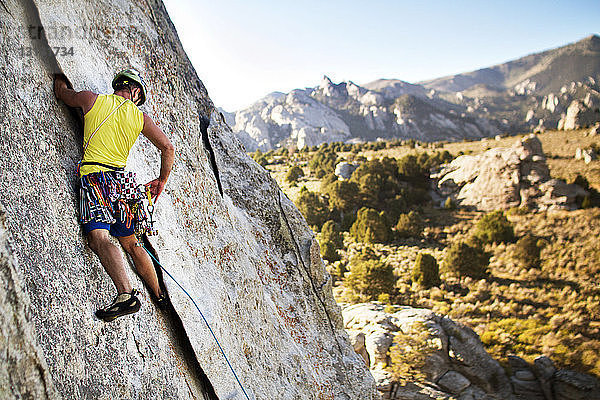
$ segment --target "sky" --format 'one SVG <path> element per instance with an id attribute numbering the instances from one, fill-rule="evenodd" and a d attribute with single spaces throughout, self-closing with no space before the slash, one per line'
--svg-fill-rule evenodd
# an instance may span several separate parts
<path id="1" fill-rule="evenodd" d="M 317 86 L 325 74 L 335 82 L 352 81 L 359 85 L 383 78 L 404 80 L 412 83 L 479 69 L 577 41 L 592 34 L 600 35 L 600 0 L 533 1 L 401 0 L 293 0 L 163 0 L 190 60 L 216 106 L 231 112 L 245 108 L 273 91 L 288 92 L 292 89 Z"/>

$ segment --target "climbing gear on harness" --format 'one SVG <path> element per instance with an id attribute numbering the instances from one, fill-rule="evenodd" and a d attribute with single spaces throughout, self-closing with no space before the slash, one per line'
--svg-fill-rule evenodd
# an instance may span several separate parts
<path id="1" fill-rule="evenodd" d="M 82 176 L 80 179 L 80 217 L 83 224 L 93 221 L 113 224 L 116 222 L 115 215 L 119 211 L 119 217 L 121 221 L 125 221 L 127 227 L 129 227 L 133 221 L 133 217 L 130 206 L 128 203 L 120 198 L 120 184 L 113 171 L 102 171 Z"/>
<path id="2" fill-rule="evenodd" d="M 148 209 L 149 218 L 148 223 L 149 225 L 146 231 L 148 236 L 154 236 L 158 235 L 158 230 L 154 228 L 154 222 L 153 216 L 154 210 L 154 206 L 151 195 L 150 188 L 149 186 L 146 186 L 146 193 L 148 202 L 147 211 Z"/>
<path id="3" fill-rule="evenodd" d="M 141 303 L 137 296 L 138 291 L 134 289 L 129 293 L 120 293 L 109 306 L 103 309 L 97 310 L 95 314 L 98 318 L 102 319 L 106 322 L 109 322 L 121 316 L 131 314 L 140 310 Z"/>
<path id="4" fill-rule="evenodd" d="M 127 69 L 121 71 L 114 76 L 112 83 L 112 87 L 115 91 L 123 87 L 132 83 L 136 84 L 140 87 L 141 91 L 141 98 L 139 104 L 135 104 L 140 107 L 146 100 L 146 92 L 147 94 L 146 86 L 144 81 L 136 70 L 132 69 Z"/>
<path id="5" fill-rule="evenodd" d="M 172 279 L 175 283 L 187 296 L 192 302 L 196 308 L 206 325 L 218 346 L 228 365 L 247 400 L 251 400 L 250 399 L 236 373 L 232 366 L 215 334 L 207 320 L 197 304 L 192 297 L 186 290 L 169 272 L 158 260 L 144 245 L 144 248 L 149 255 L 158 266 Z"/>

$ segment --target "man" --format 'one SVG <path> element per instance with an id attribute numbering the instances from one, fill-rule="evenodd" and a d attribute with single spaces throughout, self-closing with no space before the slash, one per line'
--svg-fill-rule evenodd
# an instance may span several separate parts
<path id="1" fill-rule="evenodd" d="M 140 307 L 140 302 L 127 276 L 121 251 L 111 241 L 109 235 L 116 237 L 124 249 L 131 257 L 138 272 L 160 304 L 165 302 L 165 296 L 161 291 L 152 261 L 144 248 L 139 245 L 134 232 L 131 210 L 128 203 L 117 198 L 121 195 L 115 192 L 115 188 L 120 188 L 116 171 L 123 170 L 129 153 L 141 131 L 161 152 L 160 176 L 147 184 L 155 202 L 163 190 L 174 162 L 174 148 L 167 136 L 156 125 L 150 117 L 137 108 L 147 100 L 144 82 L 136 71 L 130 69 L 119 72 L 112 81 L 113 94 L 97 94 L 90 91 L 76 91 L 68 87 L 65 76 L 59 75 L 55 77 L 54 90 L 57 97 L 71 107 L 81 108 L 84 115 L 84 155 L 80 166 L 81 194 L 81 218 L 84 232 L 87 236 L 89 246 L 98 256 L 101 263 L 117 288 L 117 297 L 108 307 L 95 311 L 98 317 L 108 322 L 120 316 L 137 312 Z"/>

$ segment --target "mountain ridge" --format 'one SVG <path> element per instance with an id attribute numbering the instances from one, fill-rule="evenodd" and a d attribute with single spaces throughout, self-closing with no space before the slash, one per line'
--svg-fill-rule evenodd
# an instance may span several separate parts
<path id="1" fill-rule="evenodd" d="M 576 101 L 585 102 L 585 107 L 593 109 L 600 99 L 600 36 L 593 34 L 579 41 L 478 70 L 415 83 L 385 78 L 359 85 L 352 81 L 335 83 L 325 75 L 318 86 L 295 90 L 289 93 L 300 93 L 316 101 L 296 102 L 285 93 L 274 92 L 260 99 L 248 108 L 232 113 L 228 118 L 233 129 L 250 152 L 256 149 L 267 150 L 283 146 L 295 146 L 300 148 L 333 141 L 369 141 L 381 139 L 415 139 L 425 141 L 473 139 L 557 127 L 566 116 L 567 108 Z M 582 125 L 599 119 L 582 108 L 581 113 L 588 115 Z M 327 115 L 334 121 L 335 129 L 322 122 L 328 120 Z M 403 96 L 413 97 L 407 109 L 407 98 L 398 101 Z M 280 116 L 284 109 L 286 117 L 283 121 Z M 310 103 L 310 111 L 301 105 Z"/>

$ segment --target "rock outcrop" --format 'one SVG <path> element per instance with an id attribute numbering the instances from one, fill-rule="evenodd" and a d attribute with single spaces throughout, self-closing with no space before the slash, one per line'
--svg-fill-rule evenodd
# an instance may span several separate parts
<path id="1" fill-rule="evenodd" d="M 494 148 L 478 155 L 464 155 L 457 158 L 433 175 L 435 194 L 440 201 L 444 201 L 449 197 L 459 205 L 473 207 L 480 210 L 489 211 L 514 207 L 526 207 L 543 210 L 550 209 L 575 209 L 577 198 L 587 195 L 586 191 L 579 186 L 551 178 L 540 140 L 533 134 L 519 141 L 509 148 Z"/>
<path id="2" fill-rule="evenodd" d="M 299 148 L 337 141 L 348 142 L 355 140 L 373 140 L 378 137 L 387 138 L 413 138 L 427 141 L 484 137 L 499 134 L 498 127 L 483 118 L 458 117 L 456 106 L 441 99 L 434 101 L 428 98 L 424 89 L 416 90 L 417 85 L 390 83 L 378 91 L 359 86 L 352 82 L 333 83 L 328 77 L 324 77 L 320 85 L 314 88 L 298 89 L 286 94 L 275 92 L 258 101 L 248 108 L 235 113 L 234 131 L 241 136 L 254 138 L 254 143 L 248 143 L 248 151 L 256 147 L 264 151 L 281 146 L 295 146 Z"/>
<path id="3" fill-rule="evenodd" d="M 252 161 L 214 106 L 184 52 L 162 3 L 145 1 L 89 3 L 70 0 L 28 0 L 0 3 L 0 42 L 4 55 L 0 77 L 0 146 L 4 155 L 0 161 L 0 205 L 5 209 L 5 229 L 0 230 L 2 263 L 0 299 L 2 336 L 0 350 L 4 368 L 0 375 L 0 398 L 133 399 L 246 399 L 205 323 L 188 298 L 168 276 L 163 277 L 174 308 L 159 313 L 143 289 L 141 312 L 107 324 L 94 318 L 94 311 L 114 297 L 112 284 L 96 258 L 87 247 L 77 219 L 77 183 L 75 165 L 82 155 L 79 113 L 56 101 L 52 92 L 52 73 L 64 72 L 76 88 L 108 93 L 114 72 L 130 65 L 139 70 L 149 83 L 149 97 L 142 109 L 154 118 L 176 147 L 176 163 L 155 215 L 160 235 L 151 242 L 164 266 L 198 303 L 250 399 L 376 399 L 373 379 L 360 356 L 355 353 L 344 330 L 340 311 L 333 298 L 329 277 L 322 264 L 314 235 L 290 200 L 286 198 L 266 171 Z M 139 182 L 148 182 L 158 174 L 159 154 L 146 138 L 140 137 L 130 156 L 127 167 L 137 173 Z M 128 272 L 135 287 L 144 287 L 131 268 Z"/>
<path id="4" fill-rule="evenodd" d="M 415 399 L 422 400 L 438 399 L 479 400 L 576 400 L 600 400 L 600 381 L 592 376 L 557 368 L 548 357 L 539 356 L 532 365 L 517 356 L 509 356 L 510 376 L 486 352 L 479 338 L 470 328 L 427 310 L 404 307 L 391 314 L 384 311 L 384 306 L 378 303 L 367 303 L 343 307 L 344 323 L 351 336 L 356 350 L 368 362 L 384 399 L 395 400 Z M 396 334 L 409 332 L 415 324 L 422 324 L 430 335 L 433 351 L 428 353 L 423 369 L 427 382 L 416 384 L 407 377 L 408 383 L 403 385 L 393 381 L 385 367 L 390 360 L 388 353 Z"/>
<path id="5" fill-rule="evenodd" d="M 403 307 L 398 311 L 391 314 L 385 313 L 383 305 L 372 303 L 343 307 L 345 328 L 356 338 L 361 332 L 365 337 L 364 348 L 371 360 L 371 368 L 384 399 L 421 399 L 438 398 L 479 399 L 498 399 L 507 400 L 514 399 L 509 380 L 500 365 L 487 354 L 477 334 L 470 329 L 438 315 L 429 310 Z M 424 385 L 411 384 L 404 386 L 394 384 L 388 371 L 384 369 L 389 360 L 388 352 L 396 333 L 409 332 L 412 326 L 418 323 L 423 324 L 433 337 L 431 341 L 436 344 L 436 349 L 427 356 L 424 369 L 428 384 Z"/>
<path id="6" fill-rule="evenodd" d="M 591 126 L 600 120 L 600 111 L 598 107 L 596 97 L 593 97 L 594 101 L 590 100 L 586 101 L 578 100 L 574 100 L 569 106 L 566 111 L 566 115 L 558 122 L 557 129 L 562 130 L 570 130 L 583 128 Z M 589 95 L 587 99 L 593 99 Z"/>

